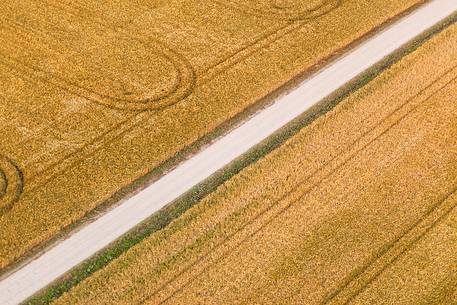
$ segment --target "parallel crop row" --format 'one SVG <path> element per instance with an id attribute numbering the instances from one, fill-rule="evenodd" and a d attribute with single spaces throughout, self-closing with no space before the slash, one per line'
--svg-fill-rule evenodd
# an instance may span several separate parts
<path id="1" fill-rule="evenodd" d="M 455 287 L 455 279 L 448 277 L 456 270 L 442 268 L 435 272 L 426 258 L 427 243 L 438 239 L 428 232 L 443 233 L 448 229 L 440 223 L 457 204 L 457 99 L 457 26 L 451 26 L 344 100 L 331 111 L 300 131 L 282 146 L 231 179 L 163 230 L 152 235 L 59 299 L 57 304 L 103 304 L 107 303 L 186 304 L 280 303 L 289 304 L 341 304 L 351 301 L 369 305 L 378 300 L 380 291 L 388 291 L 393 295 L 422 295 L 440 282 L 445 294 Z M 420 271 L 424 265 L 429 275 L 426 279 L 419 272 L 412 274 L 400 265 L 391 264 L 401 258 Z M 454 251 L 446 251 L 440 256 L 434 251 L 443 266 L 451 266 L 457 257 Z M 420 287 L 412 280 L 404 287 L 405 280 L 417 277 L 423 281 Z M 455 239 L 446 237 L 442 241 L 453 247 Z M 365 292 L 370 282 L 380 285 Z M 413 252 L 419 240 L 421 251 Z M 394 279 L 399 285 L 388 285 Z M 424 256 L 423 260 L 410 253 Z"/>

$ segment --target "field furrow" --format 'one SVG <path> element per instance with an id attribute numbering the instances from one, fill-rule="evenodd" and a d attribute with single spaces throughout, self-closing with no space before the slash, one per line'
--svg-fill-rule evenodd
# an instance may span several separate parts
<path id="1" fill-rule="evenodd" d="M 79 221 L 85 220 L 124 196 L 145 181 L 155 178 L 203 145 L 271 100 L 264 98 L 286 83 L 315 69 L 362 37 L 398 15 L 419 4 L 421 0 L 392 1 L 378 0 L 315 1 L 307 6 L 296 0 L 280 10 L 267 1 L 205 1 L 187 0 L 157 1 L 147 0 L 133 1 L 43 1 L 7 1 L 0 4 L 2 15 L 0 22 L 0 270 L 5 270 L 19 259 L 40 248 Z"/>
<path id="2" fill-rule="evenodd" d="M 455 214 L 457 187 L 457 50 L 457 26 L 453 24 L 360 89 L 349 95 L 332 110 L 301 130 L 284 144 L 228 181 L 162 230 L 153 234 L 57 300 L 56 304 L 263 304 L 267 303 L 282 304 L 420 304 L 425 299 L 432 303 L 452 303 L 455 293 Z M 265 13 L 260 2 L 250 8 L 261 14 Z"/>

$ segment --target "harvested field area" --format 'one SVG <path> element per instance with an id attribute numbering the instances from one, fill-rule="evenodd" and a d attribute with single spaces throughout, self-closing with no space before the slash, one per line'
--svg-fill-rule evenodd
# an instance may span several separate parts
<path id="1" fill-rule="evenodd" d="M 286 82 L 315 66 L 384 22 L 422 1 L 416 0 L 395 1 L 335 0 L 312 1 L 312 7 L 295 0 L 282 8 L 267 1 L 206 1 L 186 0 L 156 1 L 146 0 L 134 1 L 42 1 L 8 1 L 1 3 L 0 40 L 0 271 L 33 248 L 50 239 L 109 199 L 119 190 L 130 185 L 139 178 L 154 171 L 179 152 L 216 130 Z"/>
<path id="2" fill-rule="evenodd" d="M 453 25 L 433 38 L 362 88 L 350 95 L 327 114 L 319 118 L 266 157 L 246 168 L 164 229 L 152 235 L 56 301 L 57 304 L 239 304 L 396 304 L 451 303 L 455 301 L 457 262 L 455 247 L 456 238 L 457 168 L 457 25 Z"/>

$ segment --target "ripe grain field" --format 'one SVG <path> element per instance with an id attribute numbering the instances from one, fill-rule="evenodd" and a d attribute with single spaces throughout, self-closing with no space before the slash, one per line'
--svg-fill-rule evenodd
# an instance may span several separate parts
<path id="1" fill-rule="evenodd" d="M 452 25 L 338 104 L 335 108 L 306 127 L 269 155 L 246 168 L 162 230 L 155 233 L 58 299 L 55 304 L 218 304 L 223 303 L 330 304 L 448 304 L 456 301 L 456 260 L 457 144 L 457 25 Z"/>
<path id="2" fill-rule="evenodd" d="M 201 140 L 213 137 L 231 120 L 292 78 L 309 70 L 379 25 L 422 1 L 416 0 L 397 1 L 333 0 L 313 1 L 313 8 L 301 5 L 299 1 L 290 7 L 272 9 L 266 2 L 250 1 L 197 1 L 193 0 L 151 1 L 42 1 L 7 1 L 0 4 L 2 15 L 0 25 L 0 272 L 34 249 L 42 245 L 101 205 L 108 202 L 120 191 L 146 175 L 158 174 L 181 152 Z"/>

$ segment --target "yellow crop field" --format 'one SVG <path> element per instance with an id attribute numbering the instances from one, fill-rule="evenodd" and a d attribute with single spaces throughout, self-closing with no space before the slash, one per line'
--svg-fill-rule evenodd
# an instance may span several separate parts
<path id="1" fill-rule="evenodd" d="M 0 40 L 0 271 L 79 220 L 111 198 L 114 194 L 143 176 L 152 173 L 182 150 L 191 147 L 197 140 L 209 138 L 238 115 L 293 78 L 315 67 L 373 29 L 422 1 L 416 0 L 346 0 L 290 1 L 286 4 L 271 5 L 270 1 L 150 0 L 129 1 L 117 0 L 5 1 L 1 2 Z"/>
<path id="2" fill-rule="evenodd" d="M 448 304 L 456 301 L 457 171 L 457 25 L 453 25 L 435 36 L 363 87 L 347 97 L 331 111 L 317 119 L 264 158 L 244 169 L 164 229 L 153 234 L 58 299 L 55 304 L 376 304 L 422 304 L 425 299 L 432 304 Z"/>

